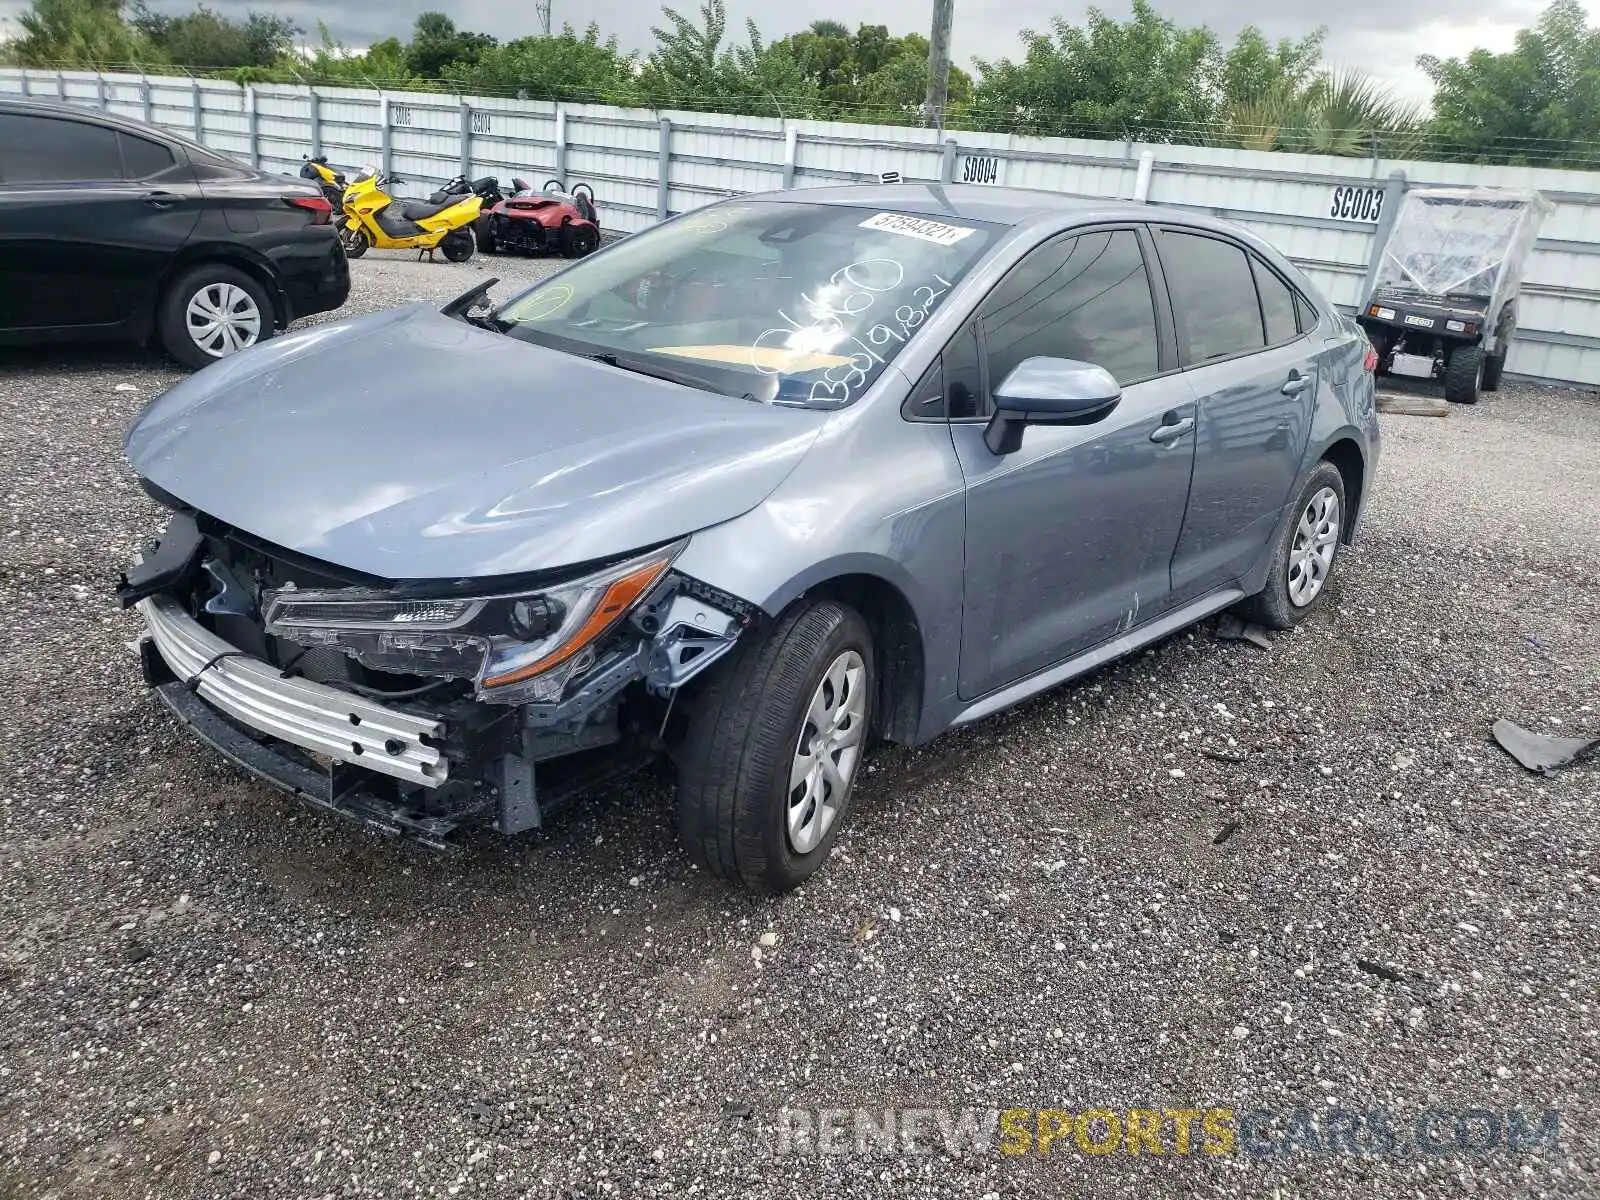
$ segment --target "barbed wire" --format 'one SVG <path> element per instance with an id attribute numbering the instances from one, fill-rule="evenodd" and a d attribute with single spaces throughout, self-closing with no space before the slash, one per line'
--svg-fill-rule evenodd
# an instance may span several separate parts
<path id="1" fill-rule="evenodd" d="M 1484 164 L 1510 164 L 1572 169 L 1600 166 L 1600 139 L 1552 139 L 1504 134 L 1482 140 L 1445 134 L 1429 128 L 1335 126 L 1215 119 L 1172 119 L 1120 123 L 1029 111 L 1028 107 L 957 101 L 947 107 L 944 134 L 995 134 L 1227 149 L 1249 149 L 1355 159 L 1459 159 Z M 240 75 L 259 75 L 255 86 L 304 86 L 428 94 L 490 98 L 744 116 L 764 116 L 906 129 L 923 127 L 922 106 L 755 91 L 737 92 L 672 91 L 637 85 L 612 89 L 562 85 L 502 84 L 363 75 L 355 79 L 314 69 L 248 68 L 223 70 L 179 65 L 107 62 L 40 64 L 10 69 L 35 72 L 105 73 L 227 82 Z"/>

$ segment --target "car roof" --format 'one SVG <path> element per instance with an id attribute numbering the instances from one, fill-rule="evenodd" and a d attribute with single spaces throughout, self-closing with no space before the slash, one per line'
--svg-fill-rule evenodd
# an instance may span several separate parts
<path id="1" fill-rule="evenodd" d="M 1204 226 L 1205 219 L 1134 201 L 1073 196 L 1047 190 L 1000 187 L 989 185 L 928 183 L 924 184 L 873 184 L 801 189 L 763 193 L 753 199 L 882 209 L 930 217 L 949 216 L 1018 227 L 1040 219 L 1068 217 L 1123 220 L 1169 220 Z"/>
<path id="2" fill-rule="evenodd" d="M 75 118 L 91 122 L 123 128 L 131 132 L 142 132 L 156 128 L 137 120 L 84 105 L 55 100 L 27 97 L 12 96 L 0 98 L 0 112 L 19 113 L 45 116 Z"/>

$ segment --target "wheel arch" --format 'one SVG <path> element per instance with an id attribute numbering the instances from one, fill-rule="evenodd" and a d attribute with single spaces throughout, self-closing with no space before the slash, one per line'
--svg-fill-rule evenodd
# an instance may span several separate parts
<path id="1" fill-rule="evenodd" d="M 274 330 L 287 328 L 290 318 L 289 302 L 279 282 L 276 271 L 265 257 L 243 246 L 222 242 L 188 245 L 173 258 L 159 280 L 155 309 L 160 306 L 175 281 L 192 268 L 212 263 L 222 264 L 239 270 L 249 275 L 264 288 L 272 305 Z"/>
<path id="2" fill-rule="evenodd" d="M 1348 518 L 1343 522 L 1340 540 L 1347 545 L 1352 544 L 1356 527 L 1361 515 L 1361 509 L 1364 503 L 1367 466 L 1365 456 L 1358 441 L 1353 436 L 1341 436 L 1332 441 L 1319 456 L 1319 461 L 1329 462 L 1339 471 L 1343 481 Z"/>
<path id="3" fill-rule="evenodd" d="M 827 598 L 847 605 L 861 614 L 872 633 L 878 674 L 876 733 L 886 741 L 909 745 L 916 743 L 923 715 L 928 667 L 923 622 L 906 586 L 890 578 L 888 572 L 859 561 L 845 561 L 792 581 L 762 605 L 774 617 L 800 604 Z"/>

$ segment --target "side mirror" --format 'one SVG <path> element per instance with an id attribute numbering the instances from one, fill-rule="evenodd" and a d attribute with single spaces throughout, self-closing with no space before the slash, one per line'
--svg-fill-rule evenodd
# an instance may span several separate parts
<path id="1" fill-rule="evenodd" d="M 1121 387 L 1105 368 L 1077 360 L 1046 357 L 1028 358 L 1013 369 L 994 392 L 995 411 L 985 431 L 986 446 L 997 455 L 1013 453 L 1020 448 L 1023 429 L 1030 424 L 1053 425 L 1081 425 L 1095 423 L 1109 414 L 1121 400 Z"/>

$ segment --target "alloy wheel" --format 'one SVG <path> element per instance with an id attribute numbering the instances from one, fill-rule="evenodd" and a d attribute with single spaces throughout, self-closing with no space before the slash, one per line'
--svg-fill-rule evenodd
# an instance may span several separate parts
<path id="1" fill-rule="evenodd" d="M 846 799 L 864 747 L 867 676 L 866 666 L 858 651 L 847 649 L 839 654 L 824 673 L 806 711 L 792 765 L 786 818 L 790 849 L 799 856 L 808 853 L 822 843 Z"/>
<path id="2" fill-rule="evenodd" d="M 1309 605 L 1321 591 L 1331 571 L 1341 530 L 1341 514 L 1339 497 L 1331 487 L 1323 487 L 1312 496 L 1301 516 L 1289 552 L 1288 594 L 1292 603 L 1299 607 Z"/>
<path id="3" fill-rule="evenodd" d="M 259 340 L 262 327 L 262 314 L 255 300 L 249 292 L 233 283 L 218 282 L 205 285 L 191 299 L 187 307 L 186 322 L 189 335 L 197 347 L 210 357 L 221 358 L 253 345 Z"/>

